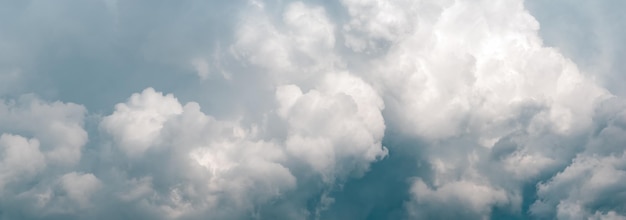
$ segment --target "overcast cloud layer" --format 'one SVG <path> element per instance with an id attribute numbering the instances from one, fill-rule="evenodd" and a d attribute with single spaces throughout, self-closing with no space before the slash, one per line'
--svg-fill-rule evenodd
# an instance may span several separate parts
<path id="1" fill-rule="evenodd" d="M 620 59 L 626 55 L 626 45 L 622 40 L 626 26 L 623 1 L 455 0 L 398 0 L 284 1 L 280 0 L 184 1 L 63 0 L 59 1 L 0 1 L 0 219 L 626 219 L 626 67 Z"/>

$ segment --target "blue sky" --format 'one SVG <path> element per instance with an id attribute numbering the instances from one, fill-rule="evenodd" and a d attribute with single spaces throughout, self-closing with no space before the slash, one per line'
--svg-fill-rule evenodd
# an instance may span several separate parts
<path id="1" fill-rule="evenodd" d="M 8 1 L 0 1 L 0 219 L 625 219 L 626 135 L 626 67 L 621 60 L 626 51 L 622 37 L 626 28 L 623 1 L 508 0 L 498 1 L 363 0 L 317 1 L 253 0 L 217 1 L 212 0 L 154 1 L 96 0 L 88 1 Z"/>

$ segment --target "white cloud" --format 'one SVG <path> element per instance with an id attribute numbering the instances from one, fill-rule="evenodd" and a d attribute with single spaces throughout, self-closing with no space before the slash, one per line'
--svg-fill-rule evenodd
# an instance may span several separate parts
<path id="1" fill-rule="evenodd" d="M 591 155 L 581 154 L 564 170 L 553 177 L 547 182 L 538 184 L 538 200 L 531 206 L 531 212 L 538 217 L 549 217 L 556 214 L 557 218 L 562 219 L 596 218 L 617 218 L 617 216 L 624 215 L 623 209 L 626 198 L 623 194 L 626 189 L 623 183 L 626 179 L 626 173 L 623 169 L 626 164 L 626 159 L 624 152 L 616 152 L 622 156 L 611 155 L 603 157 L 595 155 Z M 609 213 L 600 213 L 601 210 L 608 210 Z M 613 217 L 606 216 L 602 217 L 598 216 L 606 214 L 613 216 Z"/>
<path id="2" fill-rule="evenodd" d="M 128 155 L 132 157 L 139 156 L 150 147 L 156 144 L 160 141 L 159 136 L 164 123 L 171 117 L 181 114 L 183 109 L 177 99 L 170 94 L 163 96 L 163 94 L 150 88 L 144 90 L 141 94 L 135 94 L 131 96 L 127 103 L 121 103 L 116 105 L 116 111 L 111 115 L 103 118 L 101 126 L 106 132 L 110 133 L 119 145 L 118 146 Z"/>
<path id="3" fill-rule="evenodd" d="M 410 191 L 413 197 L 410 204 L 412 207 L 408 210 L 412 218 L 427 218 L 435 216 L 449 218 L 462 217 L 460 216 L 484 219 L 488 219 L 492 207 L 497 205 L 500 206 L 511 203 L 509 196 L 505 190 L 501 189 L 496 189 L 492 186 L 465 181 L 450 182 L 433 189 L 425 184 L 422 180 L 419 179 L 414 182 Z M 461 210 L 449 210 L 453 206 Z"/>
<path id="4" fill-rule="evenodd" d="M 87 133 L 82 126 L 86 111 L 84 107 L 73 103 L 51 102 L 45 102 L 31 95 L 25 95 L 16 100 L 0 100 L 0 167 L 0 192 L 3 204 L 17 204 L 28 203 L 31 211 L 27 216 L 45 215 L 55 213 L 64 213 L 70 210 L 78 210 L 81 204 L 88 201 L 87 197 L 91 194 L 91 182 L 84 187 L 71 179 L 67 179 L 64 190 L 77 201 L 73 202 L 64 199 L 62 195 L 55 194 L 52 189 L 58 186 L 58 179 L 67 170 L 74 170 L 81 160 L 83 148 L 87 141 Z M 10 211 L 24 211 L 24 207 L 18 207 Z M 96 178 L 90 174 L 92 178 Z"/>
<path id="5" fill-rule="evenodd" d="M 318 6 L 308 6 L 301 2 L 294 2 L 287 5 L 279 23 L 272 23 L 272 17 L 260 8 L 253 8 L 248 11 L 249 15 L 243 18 L 242 24 L 236 31 L 236 39 L 231 48 L 232 53 L 238 58 L 250 63 L 272 76 L 277 83 L 291 83 L 295 82 L 302 83 L 312 82 L 320 72 L 331 70 L 341 63 L 333 53 L 335 46 L 335 26 L 327 17 L 324 9 Z"/>
<path id="6" fill-rule="evenodd" d="M 385 128 L 384 121 L 380 112 L 384 107 L 382 100 L 370 86 L 358 78 L 347 73 L 328 74 L 319 87 L 304 94 L 297 86 L 291 85 L 278 87 L 277 94 L 280 116 L 288 122 L 288 130 L 289 136 L 286 141 L 287 150 L 292 154 L 306 161 L 318 172 L 331 179 L 336 175 L 345 172 L 350 173 L 353 168 L 361 174 L 368 170 L 369 164 L 387 155 L 387 149 L 382 147 L 381 143 Z"/>
<path id="7" fill-rule="evenodd" d="M 103 119 L 100 125 L 113 135 L 116 146 L 120 147 L 124 153 L 143 153 L 151 155 L 142 157 L 132 157 L 136 164 L 147 163 L 154 168 L 143 171 L 141 179 L 127 179 L 129 186 L 127 195 L 121 195 L 120 199 L 128 201 L 137 200 L 149 200 L 153 210 L 158 210 L 171 218 L 181 218 L 216 212 L 221 213 L 215 216 L 238 216 L 251 212 L 256 204 L 265 202 L 282 194 L 295 186 L 296 181 L 288 169 L 282 164 L 285 160 L 284 152 L 274 143 L 257 139 L 254 127 L 248 129 L 240 126 L 237 122 L 219 121 L 202 113 L 197 103 L 187 103 L 183 107 L 171 93 L 166 95 L 149 88 L 138 94 L 133 94 L 127 103 L 118 104 L 115 112 Z M 156 190 L 153 186 L 155 182 L 167 182 L 167 190 Z M 141 151 L 132 151 L 131 147 L 139 147 Z M 153 162 L 155 157 L 161 158 L 162 162 Z M 230 210 L 221 210 L 228 206 Z M 139 129 L 139 133 L 133 133 Z"/>
<path id="8" fill-rule="evenodd" d="M 376 79 L 386 84 L 382 88 L 388 88 L 388 95 L 398 101 L 397 105 L 390 106 L 408 130 L 426 138 L 443 138 L 452 137 L 463 133 L 463 126 L 469 126 L 489 130 L 488 125 L 496 126 L 511 117 L 515 117 L 521 102 L 549 106 L 548 119 L 559 133 L 570 132 L 576 128 L 588 126 L 594 101 L 607 93 L 580 74 L 575 65 L 552 49 L 542 47 L 541 42 L 536 33 L 538 26 L 536 22 L 523 8 L 520 1 L 512 1 L 507 5 L 480 3 L 476 5 L 461 1 L 444 8 L 440 15 L 439 19 L 417 28 L 391 47 L 388 53 L 374 66 Z M 413 17 L 418 22 L 429 22 L 430 18 L 420 16 Z M 484 121 L 491 122 L 485 126 Z"/>
<path id="9" fill-rule="evenodd" d="M 82 106 L 75 104 L 58 102 L 46 103 L 32 96 L 26 95 L 17 100 L 0 100 L 0 132 L 11 132 L 11 133 L 34 137 L 41 143 L 40 148 L 49 162 L 53 164 L 64 165 L 74 165 L 80 161 L 82 147 L 86 144 L 88 137 L 87 133 L 83 128 L 83 121 L 87 110 Z"/>
<path id="10" fill-rule="evenodd" d="M 5 133 L 0 136 L 0 155 L 3 155 L 0 159 L 0 192 L 2 192 L 5 185 L 14 182 L 20 182 L 21 177 L 30 178 L 43 170 L 46 164 L 44 155 L 39 151 L 39 141 L 35 139 L 27 139 L 21 136 L 8 134 Z"/>
<path id="11" fill-rule="evenodd" d="M 373 53 L 379 52 L 396 43 L 402 40 L 415 31 L 416 27 L 427 25 L 434 20 L 445 6 L 450 5 L 451 1 L 421 1 L 399 0 L 395 1 L 373 0 L 362 1 L 350 0 L 343 0 L 342 2 L 349 12 L 350 18 L 349 22 L 343 26 L 343 35 L 345 39 L 345 45 L 356 52 Z M 419 15 L 423 20 L 415 20 Z"/>
<path id="12" fill-rule="evenodd" d="M 81 173 L 72 172 L 64 175 L 60 178 L 60 184 L 64 191 L 67 193 L 68 197 L 75 201 L 79 206 L 86 206 L 90 205 L 90 201 L 91 197 L 95 192 L 101 188 L 101 184 L 100 180 L 90 173 L 85 174 Z"/>
<path id="13" fill-rule="evenodd" d="M 420 181 L 413 183 L 413 197 L 408 207 L 410 213 L 431 213 L 430 217 L 447 215 L 441 210 L 432 211 L 434 204 L 460 206 L 458 213 L 471 210 L 482 218 L 489 218 L 491 207 L 505 205 L 520 206 L 521 202 L 507 203 L 518 200 L 524 181 L 538 177 L 568 163 L 581 147 L 567 146 L 577 144 L 573 140 L 593 128 L 597 105 L 612 96 L 581 73 L 576 65 L 552 48 L 544 47 L 538 35 L 539 24 L 525 9 L 522 1 L 513 0 L 497 3 L 490 1 L 460 1 L 435 3 L 394 1 L 343 1 L 353 18 L 343 31 L 349 36 L 356 32 L 360 34 L 360 41 L 368 43 L 356 45 L 348 37 L 347 45 L 357 52 L 379 49 L 372 61 L 363 61 L 368 67 L 365 75 L 381 93 L 388 110 L 385 119 L 391 126 L 427 142 L 429 146 L 424 156 L 433 166 L 433 190 Z M 474 191 L 456 187 L 460 183 L 466 183 L 486 196 L 483 200 L 463 202 L 448 198 L 477 198 Z M 506 141 L 512 141 L 507 152 L 494 158 L 495 153 L 502 150 Z M 411 13 L 413 7 L 434 9 L 427 13 Z M 373 42 L 386 42 L 389 47 L 368 48 Z M 502 180 L 504 175 L 518 180 Z"/>

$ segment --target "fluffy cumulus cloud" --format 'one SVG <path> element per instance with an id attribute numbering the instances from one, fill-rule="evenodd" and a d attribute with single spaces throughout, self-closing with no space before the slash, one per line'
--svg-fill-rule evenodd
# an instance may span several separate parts
<path id="1" fill-rule="evenodd" d="M 100 124 L 103 131 L 112 137 L 113 154 L 124 158 L 133 168 L 119 168 L 127 191 L 119 192 L 119 199 L 128 202 L 143 201 L 148 208 L 167 218 L 198 218 L 209 213 L 217 218 L 233 218 L 235 214 L 248 214 L 253 211 L 256 204 L 266 202 L 294 188 L 297 181 L 286 165 L 287 155 L 274 140 L 265 140 L 259 136 L 257 126 L 244 127 L 236 121 L 221 121 L 201 112 L 198 103 L 192 102 L 183 105 L 171 94 L 165 95 L 149 87 L 141 93 L 133 94 L 126 103 L 120 103 L 112 114 L 103 118 Z M 130 172 L 139 172 L 142 176 L 131 176 Z"/>
<path id="2" fill-rule="evenodd" d="M 430 13 L 408 15 L 401 9 L 422 6 L 414 3 L 399 2 L 387 10 L 400 10 L 384 15 L 388 20 L 399 22 L 381 23 L 380 11 L 363 8 L 363 2 L 345 2 L 354 17 L 360 31 L 371 32 L 364 40 L 369 42 L 382 41 L 391 46 L 373 62 L 369 76 L 375 80 L 389 101 L 390 115 L 388 119 L 409 135 L 415 135 L 426 141 L 429 153 L 424 159 L 433 166 L 433 178 L 427 181 L 416 180 L 411 191 L 415 197 L 408 207 L 417 218 L 430 218 L 447 214 L 459 216 L 474 214 L 476 218 L 489 218 L 493 207 L 504 206 L 514 210 L 521 206 L 520 183 L 567 164 L 580 148 L 573 140 L 592 128 L 595 106 L 611 95 L 580 73 L 575 64 L 565 58 L 554 49 L 544 47 L 537 33 L 539 25 L 524 8 L 522 1 L 509 1 L 505 3 L 454 1 L 434 6 Z M 408 17 L 414 22 L 399 29 L 395 26 Z M 428 206 L 442 207 L 459 206 L 448 212 Z"/>
<path id="3" fill-rule="evenodd" d="M 0 219 L 457 219 L 626 219 L 626 137 L 626 101 L 617 87 L 620 67 L 613 59 L 583 61 L 570 41 L 560 43 L 554 33 L 539 27 L 559 23 L 545 18 L 541 2 L 520 0 L 484 1 L 377 0 L 307 1 L 252 0 L 248 1 L 106 1 L 53 4 L 35 1 L 0 3 L 0 72 Z M 624 45 L 610 49 L 609 41 L 602 41 L 598 57 L 614 57 Z M 613 32 L 603 31 L 598 39 L 614 39 Z"/>
<path id="4" fill-rule="evenodd" d="M 83 106 L 71 103 L 53 102 L 45 102 L 32 95 L 24 95 L 17 99 L 0 100 L 0 133 L 0 162 L 2 166 L 0 173 L 0 194 L 2 195 L 3 213 L 6 212 L 6 218 L 13 218 L 14 212 L 30 212 L 32 216 L 42 217 L 79 211 L 90 201 L 90 195 L 98 184 L 98 179 L 92 173 L 75 173 L 76 165 L 80 162 L 83 150 L 88 138 L 87 132 L 83 129 L 86 111 Z M 56 201 L 74 201 L 71 205 L 69 203 L 61 204 Z M 16 210 L 8 208 L 15 205 Z M 53 192 L 53 188 L 58 190 Z"/>

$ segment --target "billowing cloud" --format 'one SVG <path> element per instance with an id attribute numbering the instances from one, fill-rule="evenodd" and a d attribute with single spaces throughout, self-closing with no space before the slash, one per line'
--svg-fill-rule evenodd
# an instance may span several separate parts
<path id="1" fill-rule="evenodd" d="M 115 138 L 118 145 L 127 155 L 132 156 L 140 155 L 150 147 L 158 143 L 163 124 L 171 117 L 181 114 L 183 109 L 180 103 L 171 94 L 163 97 L 161 93 L 157 93 L 151 88 L 145 90 L 142 94 L 135 94 L 129 99 L 128 103 L 121 103 L 116 106 L 116 111 L 111 115 L 104 118 L 101 123 L 102 127 Z"/>
<path id="2" fill-rule="evenodd" d="M 552 32 L 543 30 L 542 4 L 532 0 L 476 1 L 343 0 L 338 2 L 257 0 L 220 2 L 216 1 L 134 2 L 105 0 L 74 4 L 37 2 L 0 4 L 0 68 L 0 219 L 364 219 L 626 219 L 625 186 L 626 101 L 617 87 L 622 80 L 615 59 L 623 45 L 613 47 L 615 32 L 598 26 L 599 56 L 575 54 L 573 41 L 562 41 Z M 581 57 L 596 57 L 585 63 Z"/>
<path id="3" fill-rule="evenodd" d="M 17 182 L 23 176 L 27 178 L 36 174 L 45 168 L 45 157 L 39 149 L 39 141 L 35 139 L 31 139 L 29 140 L 21 136 L 7 134 L 3 134 L 0 138 L 0 142 L 3 150 L 2 169 L 2 182 L 0 182 L 0 189 L 4 188 L 4 186 L 12 182 Z M 33 161 L 30 163 L 24 163 L 24 161 Z"/>
<path id="4" fill-rule="evenodd" d="M 6 134 L 14 134 L 27 135 L 28 138 L 36 138 L 31 144 L 37 145 L 41 142 L 41 150 L 45 152 L 46 160 L 53 164 L 64 165 L 71 165 L 75 164 L 80 160 L 82 147 L 86 144 L 88 137 L 87 133 L 83 128 L 83 122 L 86 112 L 84 107 L 76 104 L 59 102 L 47 103 L 31 95 L 25 95 L 16 100 L 0 100 L 0 131 Z"/>
<path id="5" fill-rule="evenodd" d="M 382 100 L 375 96 L 373 89 L 357 79 L 344 73 L 337 76 L 338 81 L 331 81 L 327 83 L 351 83 L 341 91 L 333 91 L 336 87 L 326 88 L 326 84 L 321 85 L 320 92 L 313 90 L 303 95 L 298 87 L 291 85 L 278 88 L 277 97 L 280 104 L 279 117 L 285 122 L 272 122 L 286 124 L 286 138 L 272 137 L 265 135 L 267 131 L 258 124 L 243 126 L 239 121 L 218 120 L 201 112 L 198 104 L 193 102 L 183 105 L 171 94 L 165 95 L 150 88 L 131 96 L 127 102 L 118 104 L 115 111 L 101 120 L 100 128 L 112 138 L 113 151 L 133 166 L 122 175 L 139 172 L 144 175 L 123 180 L 127 193 L 120 192 L 119 199 L 126 202 L 148 200 L 152 209 L 168 218 L 198 218 L 209 213 L 217 218 L 241 216 L 252 216 L 259 205 L 266 203 L 317 179 L 330 187 L 338 179 L 343 180 L 351 175 L 361 175 L 368 170 L 369 164 L 385 156 L 387 150 L 381 146 L 384 127 L 381 113 Z M 309 172 L 318 178 L 311 178 L 293 172 Z M 154 189 L 157 183 L 166 189 Z M 340 113 L 336 119 L 327 116 Z M 352 121 L 344 120 L 348 117 L 355 117 Z M 301 168 L 304 164 L 311 168 Z M 337 120 L 345 123 L 336 124 Z"/>
<path id="6" fill-rule="evenodd" d="M 553 49 L 544 47 L 537 33 L 539 26 L 524 8 L 522 1 L 509 1 L 505 3 L 457 1 L 439 4 L 429 13 L 416 13 L 409 19 L 415 22 L 400 28 L 396 27 L 409 16 L 405 13 L 387 13 L 384 19 L 378 19 L 384 11 L 421 6 L 404 2 L 382 3 L 371 1 L 372 5 L 379 5 L 386 10 L 365 10 L 362 2 L 345 2 L 352 15 L 358 18 L 359 30 L 367 33 L 364 42 L 382 42 L 390 47 L 372 63 L 368 76 L 378 83 L 391 112 L 386 119 L 410 135 L 414 135 L 427 142 L 428 154 L 423 157 L 433 168 L 433 177 L 425 181 L 418 179 L 411 188 L 414 198 L 406 205 L 414 218 L 456 218 L 461 217 L 490 218 L 493 207 L 504 207 L 520 214 L 523 201 L 521 188 L 526 180 L 538 178 L 567 164 L 584 145 L 574 141 L 590 141 L 582 136 L 593 128 L 594 111 L 600 102 L 610 97 L 609 93 L 579 72 L 576 65 Z M 539 196 L 543 189 L 540 184 Z M 446 210 L 435 208 L 444 206 Z"/>
<path id="7" fill-rule="evenodd" d="M 537 194 L 538 198 L 532 205 L 530 210 L 534 215 L 542 217 L 556 217 L 562 219 L 577 219 L 581 218 L 592 219 L 624 219 L 624 188 L 621 183 L 626 176 L 624 169 L 625 164 L 624 151 L 624 140 L 626 116 L 624 109 L 625 102 L 621 99 L 614 98 L 608 100 L 600 105 L 598 112 L 597 124 L 594 132 L 589 139 L 584 150 L 577 154 L 566 168 L 544 182 L 538 184 Z"/>
<path id="8" fill-rule="evenodd" d="M 25 216 L 34 217 L 44 217 L 50 215 L 72 213 L 83 210 L 90 201 L 90 195 L 98 186 L 98 179 L 92 174 L 78 174 L 72 171 L 80 161 L 88 136 L 83 127 L 86 111 L 83 106 L 71 103 L 54 102 L 50 103 L 43 101 L 32 95 L 25 95 L 16 100 L 0 100 L 0 156 L 0 194 L 3 198 L 0 202 L 8 207 L 12 205 L 20 205 L 12 210 L 2 208 L 7 218 L 15 218 L 21 212 L 30 212 Z M 60 191 L 52 191 L 53 187 Z"/>
<path id="9" fill-rule="evenodd" d="M 295 186 L 296 180 L 288 168 L 283 165 L 286 155 L 275 143 L 258 138 L 256 127 L 245 128 L 235 121 L 220 121 L 201 112 L 198 104 L 193 102 L 181 105 L 172 94 L 165 95 L 149 87 L 139 94 L 133 94 L 127 103 L 118 104 L 115 112 L 103 119 L 100 127 L 113 138 L 113 144 L 122 157 L 128 158 L 128 162 L 136 165 L 142 176 L 132 177 L 125 181 L 129 188 L 127 193 L 120 192 L 120 199 L 127 201 L 149 201 L 150 208 L 169 218 L 186 218 L 209 213 L 216 213 L 216 218 L 228 216 L 249 214 L 258 202 L 262 203 L 280 195 Z M 155 184 L 159 184 L 162 189 L 154 189 Z"/>
<path id="10" fill-rule="evenodd" d="M 361 174 L 368 170 L 369 163 L 387 155 L 387 149 L 381 146 L 382 139 L 385 126 L 380 112 L 384 106 L 382 101 L 371 87 L 357 78 L 346 73 L 328 75 L 319 88 L 303 94 L 300 88 L 294 85 L 280 86 L 277 91 L 277 97 L 279 104 L 279 116 L 288 122 L 288 136 L 286 142 L 286 149 L 294 156 L 307 162 L 314 170 L 331 179 L 338 173 L 356 171 Z"/>

